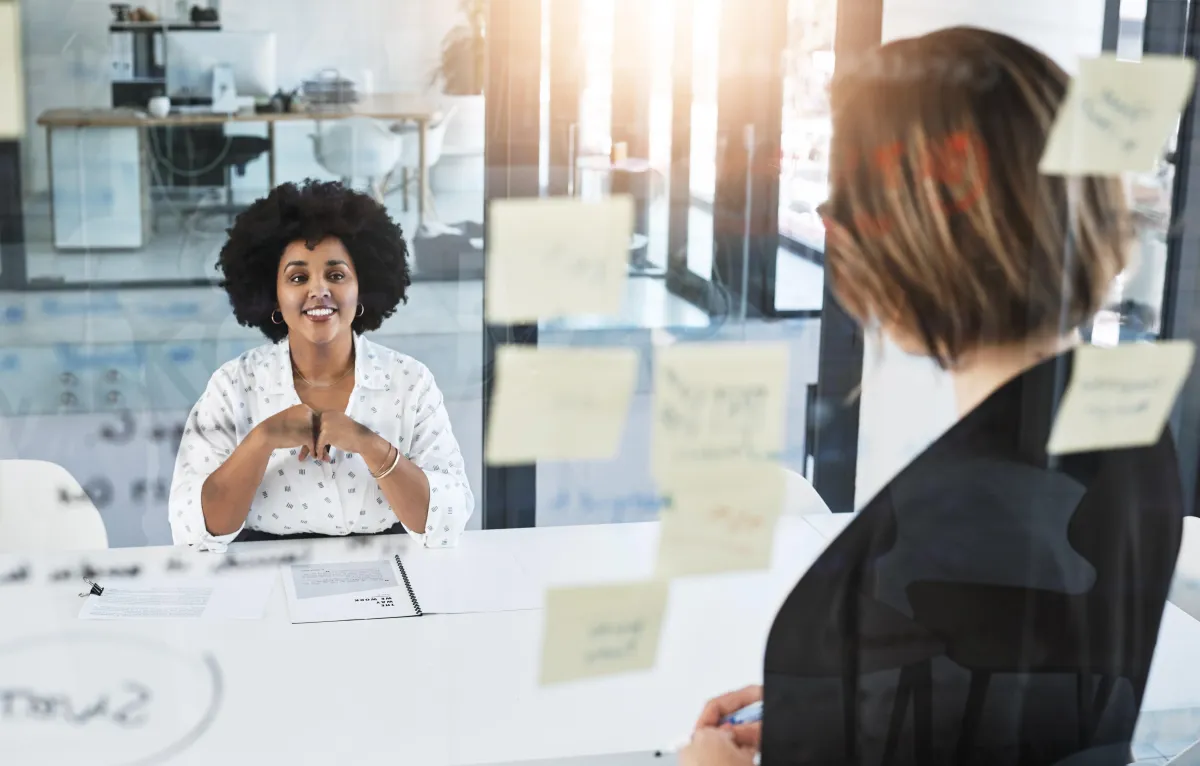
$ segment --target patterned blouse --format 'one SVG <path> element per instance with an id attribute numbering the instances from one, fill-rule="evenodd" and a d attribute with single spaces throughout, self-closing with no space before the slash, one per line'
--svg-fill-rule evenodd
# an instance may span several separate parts
<path id="1" fill-rule="evenodd" d="M 426 529 L 406 531 L 429 548 L 455 545 L 474 508 L 474 498 L 466 477 L 461 451 L 453 434 L 441 394 L 429 369 L 414 359 L 356 335 L 355 385 L 346 414 L 392 443 L 429 478 L 430 498 Z M 223 536 L 208 533 L 200 503 L 202 485 L 258 423 L 301 402 L 293 384 L 289 345 L 287 339 L 253 349 L 218 368 L 188 418 L 177 457 L 169 501 L 169 514 L 174 542 L 221 550 L 242 530 Z M 331 462 L 297 461 L 298 449 L 274 450 L 244 526 L 278 535 L 309 533 L 332 535 L 382 532 L 399 521 L 362 456 L 333 449 Z"/>

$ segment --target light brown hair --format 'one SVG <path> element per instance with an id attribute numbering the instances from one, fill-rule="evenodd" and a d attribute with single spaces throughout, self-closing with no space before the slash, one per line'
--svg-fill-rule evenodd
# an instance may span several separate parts
<path id="1" fill-rule="evenodd" d="M 1041 175 L 1037 169 L 1054 119 L 1066 93 L 1070 77 L 1047 56 L 1008 36 L 961 26 L 880 46 L 835 81 L 832 88 L 833 126 L 829 200 L 822 209 L 828 234 L 827 256 L 834 292 L 847 310 L 863 324 L 875 319 L 914 338 L 943 368 L 980 346 L 1018 342 L 1074 329 L 1089 319 L 1101 306 L 1112 280 L 1126 265 L 1131 230 L 1121 180 L 1089 176 L 1067 178 Z"/>

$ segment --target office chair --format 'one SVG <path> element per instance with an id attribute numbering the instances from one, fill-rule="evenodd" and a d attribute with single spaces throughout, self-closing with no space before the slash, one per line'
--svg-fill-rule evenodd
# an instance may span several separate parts
<path id="1" fill-rule="evenodd" d="M 419 125 L 409 122 L 394 124 L 391 128 L 392 132 L 404 137 L 403 148 L 399 162 L 401 173 L 401 182 L 397 187 L 387 190 L 387 195 L 400 190 L 402 196 L 402 210 L 408 211 L 410 186 L 419 178 L 420 161 L 419 154 Z M 425 169 L 426 187 L 417 192 L 426 195 L 426 203 L 436 219 L 436 209 L 428 185 L 428 172 L 440 160 L 445 142 L 446 129 L 457 108 L 451 106 L 438 121 L 427 126 L 426 133 L 426 165 Z"/>
<path id="2" fill-rule="evenodd" d="M 383 204 L 388 181 L 403 151 L 403 138 L 375 120 L 363 117 L 353 117 L 334 122 L 326 128 L 318 121 L 316 133 L 309 136 L 313 142 L 315 158 L 323 168 L 341 178 L 344 185 L 351 186 L 355 178 L 366 178 L 370 192 L 379 203 Z"/>
<path id="3" fill-rule="evenodd" d="M 1182 541 L 1170 597 L 1171 602 L 1194 618 L 1200 621 L 1200 517 L 1188 517 L 1183 520 L 1183 530 Z"/>
<path id="4" fill-rule="evenodd" d="M 1149 666 L 1149 653 L 1126 652 L 1125 643 L 1136 638 L 1115 619 L 1121 608 L 1102 602 L 1109 599 L 1109 593 L 1073 595 L 1050 590 L 969 583 L 924 581 L 909 584 L 907 591 L 916 621 L 932 631 L 947 646 L 946 655 L 971 675 L 957 746 L 956 763 L 971 763 L 991 679 L 1000 673 L 1075 675 L 1077 753 L 1092 749 L 1098 729 L 1118 679 L 1144 683 Z"/>
<path id="5" fill-rule="evenodd" d="M 766 683 L 768 709 L 781 703 L 793 687 L 806 696 L 809 680 L 839 678 L 841 687 L 840 699 L 843 741 L 840 763 L 856 763 L 861 759 L 859 710 L 861 678 L 886 671 L 899 670 L 900 674 L 887 731 L 882 762 L 886 766 L 893 763 L 908 712 L 908 702 L 913 701 L 913 744 L 915 763 L 931 762 L 934 744 L 933 717 L 931 706 L 932 660 L 944 655 L 945 647 L 941 640 L 923 627 L 888 605 L 859 593 L 854 600 L 856 614 L 844 615 L 844 620 L 854 622 L 854 640 L 848 640 L 846 633 L 817 637 L 804 625 L 799 636 L 774 638 L 796 646 L 786 672 L 770 671 Z M 815 699 L 801 699 L 801 704 L 817 704 Z M 835 705 L 835 700 L 822 700 L 820 704 Z M 786 754 L 776 753 L 773 757 L 782 759 Z"/>
<path id="6" fill-rule="evenodd" d="M 107 533 L 101 515 L 77 481 L 65 468 L 53 463 L 34 460 L 0 460 L 0 551 L 34 551 L 103 549 L 108 547 Z"/>
<path id="7" fill-rule="evenodd" d="M 809 481 L 804 475 L 786 468 L 779 467 L 784 474 L 784 502 L 783 515 L 793 515 L 830 514 L 831 511 Z"/>

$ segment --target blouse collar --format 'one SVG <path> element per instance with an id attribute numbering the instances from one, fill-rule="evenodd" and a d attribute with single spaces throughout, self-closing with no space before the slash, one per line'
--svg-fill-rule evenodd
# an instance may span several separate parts
<path id="1" fill-rule="evenodd" d="M 380 361 L 378 347 L 356 332 L 354 336 L 355 360 L 355 387 L 383 390 L 390 384 L 390 373 Z M 294 390 L 294 381 L 291 360 L 289 338 L 286 336 L 272 347 L 265 362 L 265 372 L 271 390 L 277 392 Z"/>

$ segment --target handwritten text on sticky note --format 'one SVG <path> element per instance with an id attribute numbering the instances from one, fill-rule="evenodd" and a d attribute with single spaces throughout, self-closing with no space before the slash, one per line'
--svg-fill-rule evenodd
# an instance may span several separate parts
<path id="1" fill-rule="evenodd" d="M 495 389 L 490 413 L 486 461 L 492 465 L 514 465 L 544 460 L 599 460 L 612 458 L 617 453 L 637 378 L 638 356 L 633 348 L 564 348 L 508 345 L 498 348 Z"/>
<path id="2" fill-rule="evenodd" d="M 1083 60 L 1056 117 L 1039 168 L 1042 173 L 1050 175 L 1115 175 L 1125 172 L 1149 172 L 1154 170 L 1194 84 L 1195 62 L 1187 58 L 1164 56 L 1145 56 L 1141 62 L 1122 61 L 1109 54 L 1098 58 Z"/>
<path id="3" fill-rule="evenodd" d="M 1110 348 L 1083 346 L 1075 351 L 1070 383 L 1064 394 L 1046 450 L 1051 454 L 1060 454 L 1151 445 L 1158 441 L 1177 396 L 1192 366 L 1195 350 L 1191 341 L 1165 341 L 1157 343 L 1133 343 Z"/>
<path id="4" fill-rule="evenodd" d="M 653 668 L 656 659 L 663 617 L 667 605 L 668 585 L 660 580 L 640 583 L 549 589 L 546 594 L 541 679 L 543 685 Z"/>
<path id="5" fill-rule="evenodd" d="M 660 482 L 660 488 L 670 500 L 670 507 L 662 512 L 657 574 L 662 578 L 695 574 L 766 569 L 770 566 L 776 525 L 782 512 L 784 496 L 784 473 L 777 465 L 769 463 L 748 464 L 737 461 L 716 466 L 704 464 L 696 471 L 674 470 Z"/>
<path id="6" fill-rule="evenodd" d="M 653 413 L 654 464 L 656 472 L 673 464 L 746 458 L 763 458 L 778 452 L 783 444 L 788 353 L 786 344 L 753 344 L 706 343 L 702 344 L 678 344 L 656 349 Z"/>
<path id="7" fill-rule="evenodd" d="M 485 319 L 494 323 L 521 323 L 574 315 L 616 315 L 620 310 L 628 269 L 629 251 L 634 219 L 634 203 L 630 195 L 620 195 L 588 201 L 575 198 L 532 198 L 496 200 L 489 206 L 487 270 L 485 284 Z"/>

